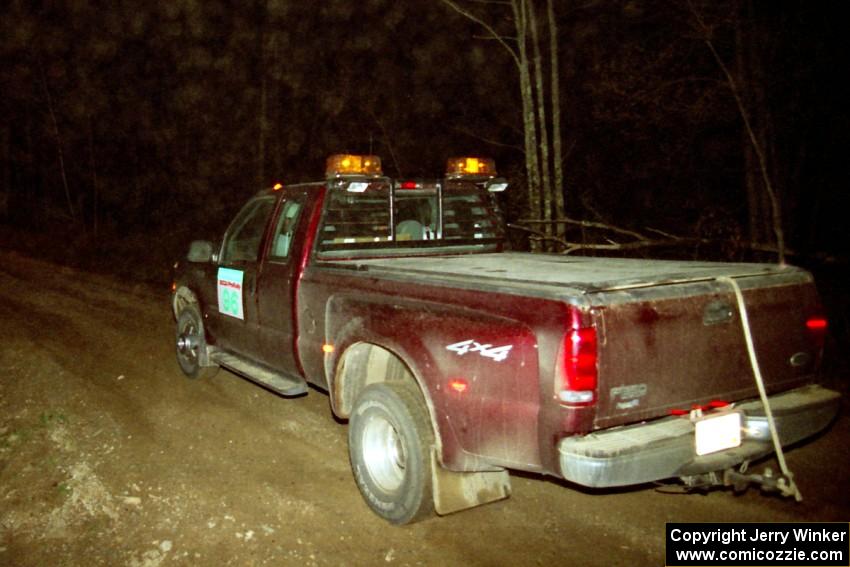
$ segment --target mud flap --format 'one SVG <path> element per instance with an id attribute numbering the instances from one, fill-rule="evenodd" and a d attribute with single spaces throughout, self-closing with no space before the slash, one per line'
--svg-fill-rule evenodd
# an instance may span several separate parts
<path id="1" fill-rule="evenodd" d="M 455 472 L 444 469 L 438 461 L 436 449 L 431 449 L 431 459 L 432 483 L 435 511 L 440 515 L 444 515 L 503 499 L 511 495 L 510 479 L 507 470 L 492 472 Z"/>

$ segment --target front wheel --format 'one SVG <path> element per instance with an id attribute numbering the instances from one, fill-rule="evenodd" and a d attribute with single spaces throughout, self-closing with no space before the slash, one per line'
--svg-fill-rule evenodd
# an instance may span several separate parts
<path id="1" fill-rule="evenodd" d="M 405 524 L 421 520 L 433 513 L 433 502 L 430 452 L 434 438 L 427 410 L 417 388 L 411 384 L 390 382 L 368 386 L 358 397 L 351 415 L 349 429 L 349 449 L 351 465 L 357 485 L 366 502 L 375 513 L 393 524 Z"/>
<path id="2" fill-rule="evenodd" d="M 194 305 L 188 305 L 181 310 L 178 316 L 176 332 L 176 356 L 181 369 L 188 378 L 199 378 L 210 377 L 218 371 L 219 366 L 201 366 L 201 355 L 206 348 L 206 343 L 202 320 L 198 308 Z"/>

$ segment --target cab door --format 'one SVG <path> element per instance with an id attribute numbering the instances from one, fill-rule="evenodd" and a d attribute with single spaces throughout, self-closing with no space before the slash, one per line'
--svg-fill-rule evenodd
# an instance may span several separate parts
<path id="1" fill-rule="evenodd" d="M 297 315 L 296 314 L 295 290 L 300 272 L 303 248 L 307 230 L 304 213 L 308 195 L 304 190 L 288 189 L 283 194 L 271 232 L 265 260 L 258 275 L 257 296 L 262 351 L 260 360 L 276 370 L 298 374 L 295 349 Z"/>
<path id="2" fill-rule="evenodd" d="M 265 244 L 265 235 L 269 219 L 275 207 L 276 195 L 263 195 L 250 200 L 236 216 L 224 236 L 215 275 L 215 297 L 207 298 L 208 316 L 207 326 L 219 347 L 253 358 L 259 354 L 257 290 L 257 278 L 262 248 Z"/>

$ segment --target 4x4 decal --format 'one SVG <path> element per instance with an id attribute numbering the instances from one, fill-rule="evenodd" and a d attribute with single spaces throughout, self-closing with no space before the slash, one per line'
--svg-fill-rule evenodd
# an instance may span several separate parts
<path id="1" fill-rule="evenodd" d="M 494 347 L 490 344 L 482 344 L 470 339 L 445 346 L 445 348 L 461 356 L 470 353 L 478 353 L 483 357 L 490 358 L 497 362 L 505 361 L 509 354 L 514 345 L 509 345 Z"/>

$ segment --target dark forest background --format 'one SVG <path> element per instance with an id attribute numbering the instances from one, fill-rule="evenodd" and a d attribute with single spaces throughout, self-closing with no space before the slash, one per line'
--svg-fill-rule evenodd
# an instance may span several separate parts
<path id="1" fill-rule="evenodd" d="M 326 155 L 342 152 L 378 153 L 391 176 L 439 176 L 451 155 L 491 155 L 512 185 L 501 204 L 510 223 L 529 218 L 518 72 L 508 53 L 477 24 L 440 0 L 258 1 L 78 2 L 5 2 L 0 27 L 0 244 L 81 266 L 164 283 L 191 239 L 215 237 L 249 195 L 274 183 L 321 178 Z M 737 260 L 773 260 L 774 232 L 757 161 L 728 79 L 709 46 L 729 70 L 764 153 L 766 167 L 779 198 L 790 261 L 817 270 L 830 303 L 834 329 L 847 327 L 843 271 L 847 259 L 845 145 L 848 127 L 846 4 L 794 1 L 560 0 L 553 2 L 557 33 L 565 211 L 572 218 L 652 234 L 704 239 L 658 248 L 632 250 L 630 254 Z M 509 1 L 457 2 L 510 41 L 516 32 Z M 570 224 L 567 235 L 572 242 L 617 242 L 622 235 Z M 527 246 L 527 232 L 513 232 L 515 246 Z M 553 53 L 543 44 L 544 65 Z"/>

